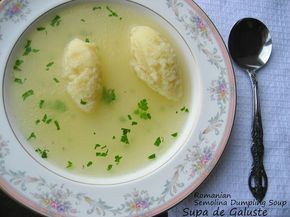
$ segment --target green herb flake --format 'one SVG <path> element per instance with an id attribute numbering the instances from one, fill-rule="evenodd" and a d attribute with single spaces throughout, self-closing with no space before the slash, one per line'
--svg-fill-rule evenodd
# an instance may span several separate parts
<path id="1" fill-rule="evenodd" d="M 27 41 L 24 47 L 24 51 L 23 56 L 24 56 L 28 55 L 31 51 L 32 50 L 31 47 L 31 40 L 27 40 Z"/>
<path id="2" fill-rule="evenodd" d="M 45 113 L 42 119 L 42 122 L 46 123 L 45 122 L 47 121 L 48 117 L 47 113 L 46 115 Z"/>
<path id="3" fill-rule="evenodd" d="M 114 89 L 108 89 L 104 87 L 102 93 L 102 98 L 105 102 L 109 104 L 113 101 L 116 100 L 116 96 L 115 91 Z"/>
<path id="4" fill-rule="evenodd" d="M 104 145 L 100 148 L 103 149 L 104 149 L 108 146 Z"/>
<path id="5" fill-rule="evenodd" d="M 122 156 L 118 155 L 116 155 L 115 158 L 115 163 L 118 165 L 119 164 L 121 159 L 122 159 Z"/>
<path id="6" fill-rule="evenodd" d="M 107 167 L 107 171 L 110 171 L 112 169 L 113 165 L 111 164 L 110 163 Z"/>
<path id="7" fill-rule="evenodd" d="M 49 71 L 50 69 L 54 64 L 54 62 L 52 61 L 50 62 L 46 65 L 46 71 Z"/>
<path id="8" fill-rule="evenodd" d="M 45 121 L 47 122 L 44 123 L 48 124 L 53 120 L 51 118 Z"/>
<path id="9" fill-rule="evenodd" d="M 53 81 L 54 79 L 55 83 L 59 83 L 60 81 L 56 78 L 54 76 Z"/>
<path id="10" fill-rule="evenodd" d="M 182 111 L 188 113 L 189 111 L 189 109 L 185 106 L 181 108 L 180 111 Z"/>
<path id="11" fill-rule="evenodd" d="M 27 40 L 27 41 L 24 47 L 24 51 L 23 56 L 26 56 L 32 52 L 35 53 L 39 52 L 39 50 L 37 49 L 33 49 L 31 46 L 31 40 Z"/>
<path id="12" fill-rule="evenodd" d="M 45 101 L 43 99 L 41 100 L 40 100 L 39 104 L 39 108 L 42 109 L 44 105 Z"/>
<path id="13" fill-rule="evenodd" d="M 90 167 L 93 163 L 94 162 L 90 161 L 87 163 L 87 167 Z"/>
<path id="14" fill-rule="evenodd" d="M 40 123 L 40 120 L 38 118 L 35 122 L 36 125 Z"/>
<path id="15" fill-rule="evenodd" d="M 102 7 L 100 6 L 96 6 L 92 8 L 93 11 L 102 9 Z"/>
<path id="16" fill-rule="evenodd" d="M 15 63 L 13 67 L 14 70 L 18 71 L 22 71 L 20 67 L 23 63 L 24 61 L 20 59 L 17 59 L 15 62 Z"/>
<path id="17" fill-rule="evenodd" d="M 80 104 L 85 105 L 88 103 L 82 99 L 80 100 Z"/>
<path id="18" fill-rule="evenodd" d="M 154 154 L 150 154 L 152 155 L 148 156 L 148 159 L 155 159 L 156 157 L 156 155 Z"/>
<path id="19" fill-rule="evenodd" d="M 90 41 L 87 37 L 85 40 L 86 43 L 90 43 Z"/>
<path id="20" fill-rule="evenodd" d="M 132 119 L 131 115 L 128 115 L 128 119 L 131 120 L 132 120 Z"/>
<path id="21" fill-rule="evenodd" d="M 128 133 L 132 132 L 131 131 L 130 129 L 122 128 L 121 127 L 122 133 L 122 135 L 120 141 L 126 144 L 129 144 Z"/>
<path id="22" fill-rule="evenodd" d="M 23 84 L 24 82 L 22 79 L 18 78 L 15 77 L 14 80 L 14 82 L 19 84 Z"/>
<path id="23" fill-rule="evenodd" d="M 132 124 L 132 126 L 139 124 L 138 123 L 134 121 L 130 124 Z"/>
<path id="24" fill-rule="evenodd" d="M 45 114 L 42 119 L 42 122 L 46 122 L 47 118 L 48 118 L 47 114 Z"/>
<path id="25" fill-rule="evenodd" d="M 98 149 L 96 148 L 101 147 L 101 145 L 100 144 L 96 144 L 94 148 L 94 149 Z"/>
<path id="26" fill-rule="evenodd" d="M 175 138 L 178 136 L 178 133 L 176 132 L 170 135 Z"/>
<path id="27" fill-rule="evenodd" d="M 141 100 L 138 104 L 138 108 L 144 111 L 147 111 L 149 109 L 147 100 L 145 99 Z"/>
<path id="28" fill-rule="evenodd" d="M 85 19 L 81 19 L 81 22 L 86 22 Z"/>
<path id="29" fill-rule="evenodd" d="M 114 136 L 111 138 L 114 140 L 117 138 Z"/>
<path id="30" fill-rule="evenodd" d="M 61 17 L 58 15 L 57 15 L 51 20 L 50 24 L 52 27 L 59 26 L 61 21 Z"/>
<path id="31" fill-rule="evenodd" d="M 121 21 L 122 17 L 120 17 L 119 16 L 117 13 L 108 6 L 106 6 L 107 11 L 109 11 L 109 12 L 108 16 L 111 17 L 118 17 L 120 18 Z"/>
<path id="32" fill-rule="evenodd" d="M 67 161 L 67 165 L 66 168 L 70 168 L 74 165 L 73 164 L 71 161 Z"/>
<path id="33" fill-rule="evenodd" d="M 60 126 L 57 120 L 55 120 L 54 123 L 58 131 L 59 129 L 60 131 Z"/>
<path id="34" fill-rule="evenodd" d="M 34 132 L 33 131 L 27 139 L 28 140 L 32 139 L 36 139 L 36 136 Z"/>
<path id="35" fill-rule="evenodd" d="M 134 112 L 134 114 L 139 116 L 142 119 L 147 120 L 151 119 L 151 115 L 148 111 L 149 108 L 148 103 L 146 99 L 144 99 L 139 102 L 138 103 L 138 110 L 137 108 Z"/>
<path id="36" fill-rule="evenodd" d="M 159 147 L 162 142 L 164 139 L 160 137 L 159 137 L 155 140 L 154 145 L 158 147 Z"/>
<path id="37" fill-rule="evenodd" d="M 36 30 L 39 31 L 43 31 L 47 29 L 44 27 L 37 27 Z"/>
<path id="38" fill-rule="evenodd" d="M 34 91 L 31 89 L 22 94 L 22 97 L 23 101 L 26 100 L 26 99 L 34 94 Z"/>
<path id="39" fill-rule="evenodd" d="M 96 152 L 96 156 L 99 157 L 106 157 L 108 154 L 108 148 L 106 152 Z"/>
<path id="40" fill-rule="evenodd" d="M 48 152 L 50 152 L 46 149 L 40 150 L 42 149 L 38 148 L 35 150 L 38 154 L 39 152 L 39 154 L 43 159 L 47 159 L 48 157 Z"/>

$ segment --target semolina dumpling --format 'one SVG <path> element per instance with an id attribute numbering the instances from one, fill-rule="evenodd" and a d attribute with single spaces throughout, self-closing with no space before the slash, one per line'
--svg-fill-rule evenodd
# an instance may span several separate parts
<path id="1" fill-rule="evenodd" d="M 96 46 L 92 43 L 85 42 L 77 38 L 70 41 L 65 50 L 64 55 L 64 64 L 63 77 L 67 80 L 67 84 L 66 89 L 68 93 L 80 109 L 86 112 L 92 111 L 96 104 L 102 90 L 100 64 L 99 58 L 98 58 Z"/>
<path id="2" fill-rule="evenodd" d="M 182 95 L 181 79 L 178 71 L 177 66 L 176 55 L 171 45 L 165 40 L 161 36 L 158 32 L 151 28 L 147 26 L 136 26 L 131 29 L 130 35 L 130 39 L 131 51 L 133 58 L 132 65 L 138 77 L 142 80 L 152 89 L 157 92 L 161 95 L 171 100 L 178 100 Z"/>

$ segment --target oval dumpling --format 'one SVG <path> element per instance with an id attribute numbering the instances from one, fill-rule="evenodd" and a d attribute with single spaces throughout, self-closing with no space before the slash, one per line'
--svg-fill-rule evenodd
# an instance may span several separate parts
<path id="1" fill-rule="evenodd" d="M 136 26 L 131 29 L 130 36 L 130 47 L 133 58 L 132 63 L 133 68 L 139 78 L 145 82 L 150 88 L 157 92 L 161 95 L 171 100 L 178 100 L 182 95 L 182 87 L 180 75 L 177 69 L 177 63 L 176 56 L 175 52 L 170 43 L 163 39 L 159 33 L 155 30 L 147 26 Z"/>
<path id="2" fill-rule="evenodd" d="M 85 42 L 77 38 L 70 41 L 65 49 L 64 56 L 64 64 L 63 77 L 68 81 L 66 89 L 68 93 L 80 109 L 86 112 L 92 111 L 101 93 L 102 89 L 101 79 L 100 64 L 99 58 L 98 58 L 96 46 L 92 43 Z"/>

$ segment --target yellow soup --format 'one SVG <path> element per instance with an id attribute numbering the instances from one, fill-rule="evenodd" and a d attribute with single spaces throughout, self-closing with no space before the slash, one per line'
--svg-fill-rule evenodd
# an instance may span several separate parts
<path id="1" fill-rule="evenodd" d="M 106 4 L 102 3 L 80 3 L 58 9 L 44 16 L 34 23 L 23 35 L 19 45 L 12 58 L 12 69 L 8 76 L 8 101 L 12 116 L 16 120 L 17 126 L 35 151 L 35 155 L 64 170 L 79 175 L 107 178 L 133 173 L 153 163 L 163 156 L 172 146 L 182 131 L 189 113 L 190 95 L 188 74 L 181 54 L 173 40 L 162 26 L 149 16 L 145 16 L 138 10 L 115 3 Z M 163 38 L 172 45 L 177 55 L 177 66 L 181 77 L 183 93 L 182 97 L 176 101 L 168 99 L 149 88 L 142 80 L 138 78 L 131 64 L 132 56 L 130 52 L 130 28 L 137 25 L 148 26 L 159 31 Z M 100 60 L 102 84 L 107 90 L 107 95 L 98 101 L 95 109 L 91 112 L 83 112 L 73 101 L 66 90 L 67 82 L 62 78 L 63 66 L 63 58 L 65 47 L 74 37 L 96 44 Z"/>

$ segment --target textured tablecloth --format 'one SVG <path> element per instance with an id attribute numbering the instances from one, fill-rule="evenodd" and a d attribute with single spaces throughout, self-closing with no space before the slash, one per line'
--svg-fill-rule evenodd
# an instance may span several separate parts
<path id="1" fill-rule="evenodd" d="M 250 150 L 251 142 L 252 100 L 250 81 L 245 72 L 235 66 L 237 90 L 237 106 L 235 123 L 230 140 L 224 153 L 218 164 L 206 181 L 188 198 L 177 206 L 169 211 L 169 217 L 192 216 L 219 216 L 215 210 L 224 210 L 224 216 L 254 216 L 255 211 L 258 217 L 259 207 L 268 217 L 290 217 L 290 0 L 195 0 L 208 15 L 216 26 L 226 43 L 231 29 L 237 20 L 246 17 L 258 18 L 268 26 L 273 39 L 273 51 L 269 64 L 259 72 L 258 76 L 264 135 L 265 154 L 264 159 L 265 168 L 267 172 L 269 185 L 265 200 L 262 205 L 249 205 L 254 202 L 247 184 L 252 161 Z M 201 198 L 205 196 L 215 197 L 219 196 L 227 198 Z M 238 205 L 243 202 L 247 205 Z M 228 195 L 220 195 L 222 193 Z"/>
<path id="2" fill-rule="evenodd" d="M 268 192 L 262 205 L 253 205 L 254 201 L 247 184 L 252 159 L 250 154 L 251 136 L 251 88 L 249 80 L 246 74 L 236 67 L 235 68 L 237 83 L 237 109 L 235 123 L 229 143 L 220 161 L 206 181 L 192 194 L 184 201 L 169 211 L 169 217 L 194 216 L 241 216 L 246 217 L 258 215 L 272 217 L 290 217 L 290 110 L 290 0 L 195 0 L 210 17 L 226 42 L 231 28 L 238 19 L 245 17 L 254 17 L 260 19 L 269 27 L 273 40 L 273 53 L 269 63 L 258 75 L 264 133 L 265 156 L 264 161 L 269 181 Z M 37 215 L 24 210 L 3 196 L 2 198 L 0 216 L 19 216 L 24 217 Z M 226 197 L 224 198 L 207 198 L 212 197 Z"/>

